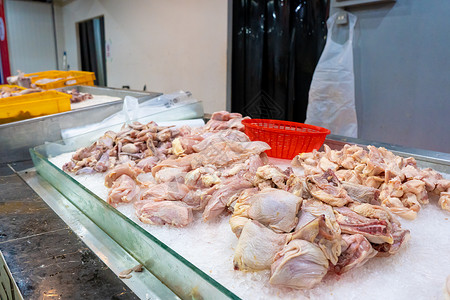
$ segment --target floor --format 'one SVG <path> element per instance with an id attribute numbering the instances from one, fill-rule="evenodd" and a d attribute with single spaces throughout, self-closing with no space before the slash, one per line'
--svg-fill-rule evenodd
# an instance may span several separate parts
<path id="1" fill-rule="evenodd" d="M 7 165 L 0 165 L 0 249 L 22 294 L 25 299 L 139 299 L 136 295 L 110 270 L 33 190 Z M 13 169 L 26 168 L 31 162 L 12 164 Z"/>

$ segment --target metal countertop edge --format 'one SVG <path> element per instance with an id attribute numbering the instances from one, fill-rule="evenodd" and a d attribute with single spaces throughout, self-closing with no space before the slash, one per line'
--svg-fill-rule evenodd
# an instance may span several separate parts
<path id="1" fill-rule="evenodd" d="M 134 267 L 140 263 L 135 259 L 118 244 L 85 215 L 82 213 L 51 185 L 37 174 L 35 168 L 31 168 L 23 171 L 16 172 L 43 200 L 71 229 L 116 275 L 125 270 Z M 173 293 L 169 288 L 162 283 L 148 270 L 144 269 L 144 272 L 139 273 L 133 272 L 131 279 L 120 279 L 141 299 L 170 299 L 181 299 Z"/>

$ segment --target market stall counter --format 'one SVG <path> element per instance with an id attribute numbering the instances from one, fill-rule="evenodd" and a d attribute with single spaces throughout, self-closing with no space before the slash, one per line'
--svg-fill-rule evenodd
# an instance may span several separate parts
<path id="1" fill-rule="evenodd" d="M 102 261 L 69 227 L 27 184 L 16 172 L 24 167 L 29 168 L 28 164 L 19 164 L 11 165 L 1 164 L 0 169 L 0 249 L 24 299 L 98 299 L 102 298 L 117 299 L 139 299 Z"/>

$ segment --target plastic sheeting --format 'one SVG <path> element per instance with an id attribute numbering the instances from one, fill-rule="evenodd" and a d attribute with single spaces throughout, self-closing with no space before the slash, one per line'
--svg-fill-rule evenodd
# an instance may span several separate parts
<path id="1" fill-rule="evenodd" d="M 348 13 L 348 26 L 337 25 L 338 12 L 327 21 L 329 31 L 327 42 L 314 73 L 310 89 L 309 100 L 306 123 L 330 129 L 332 134 L 354 137 L 357 138 L 357 118 L 355 104 L 354 69 L 353 68 L 353 43 L 354 29 L 357 19 L 355 15 Z M 336 35 L 335 29 L 339 29 L 348 33 L 348 39 L 342 44 L 334 40 Z"/>
<path id="2" fill-rule="evenodd" d="M 325 44 L 327 30 L 326 23 L 328 15 L 328 0 L 286 1 L 277 0 L 255 1 L 242 0 L 233 2 L 233 38 L 232 79 L 232 110 L 257 118 L 282 119 L 303 122 L 306 117 L 306 109 L 308 101 L 308 93 L 313 73 Z"/>
<path id="3" fill-rule="evenodd" d="M 89 124 L 84 126 L 61 130 L 61 134 L 66 144 L 81 144 L 86 142 L 92 142 L 102 135 L 108 130 L 119 131 L 124 123 L 129 123 L 136 121 L 143 123 L 154 121 L 158 123 L 162 123 L 172 121 L 194 119 L 202 118 L 204 114 L 202 102 L 193 98 L 190 92 L 179 91 L 171 94 L 165 94 L 158 97 L 139 104 L 136 98 L 128 96 L 125 97 L 122 110 L 108 117 L 99 123 Z M 199 122 L 195 121 L 190 125 L 198 126 Z"/>

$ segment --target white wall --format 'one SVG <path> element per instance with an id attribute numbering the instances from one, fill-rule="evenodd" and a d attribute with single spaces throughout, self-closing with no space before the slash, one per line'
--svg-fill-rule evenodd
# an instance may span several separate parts
<path id="1" fill-rule="evenodd" d="M 148 90 L 166 93 L 181 89 L 191 91 L 195 97 L 204 102 L 205 113 L 225 109 L 226 105 L 227 55 L 227 23 L 228 1 L 220 0 L 200 0 L 190 1 L 174 0 L 170 1 L 144 0 L 121 1 L 117 0 L 98 0 L 92 1 L 74 0 L 62 6 L 65 46 L 68 56 L 68 63 L 72 69 L 80 69 L 76 23 L 97 16 L 104 15 L 106 43 L 111 46 L 111 57 L 107 58 L 107 79 L 109 87 L 121 87 L 128 84 L 133 89 L 142 89 L 145 83 Z"/>
<path id="2" fill-rule="evenodd" d="M 55 42 L 52 15 L 51 4 L 35 2 L 15 1 L 9 0 L 5 2 L 5 10 L 8 39 L 9 54 L 11 67 L 11 74 L 15 75 L 18 69 L 26 73 L 30 73 L 56 69 L 56 63 Z"/>

